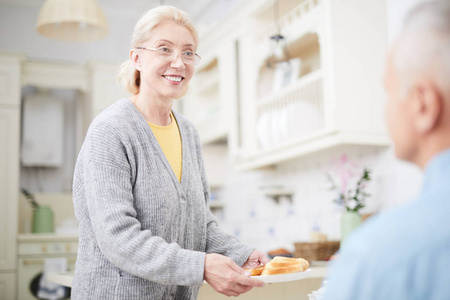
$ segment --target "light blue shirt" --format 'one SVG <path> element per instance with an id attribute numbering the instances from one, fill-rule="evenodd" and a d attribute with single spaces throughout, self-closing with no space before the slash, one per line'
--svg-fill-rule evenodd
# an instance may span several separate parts
<path id="1" fill-rule="evenodd" d="M 450 149 L 437 155 L 426 165 L 422 190 L 416 200 L 397 209 L 386 212 L 373 217 L 351 235 L 344 244 L 340 252 L 340 257 L 332 264 L 324 300 L 387 300 L 391 299 L 400 300 L 425 300 L 450 299 Z"/>

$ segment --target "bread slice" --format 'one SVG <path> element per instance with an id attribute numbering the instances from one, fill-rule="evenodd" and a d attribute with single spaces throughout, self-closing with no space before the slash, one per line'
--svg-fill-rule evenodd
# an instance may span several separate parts
<path id="1" fill-rule="evenodd" d="M 262 265 L 261 266 L 251 269 L 244 269 L 247 271 L 252 275 L 250 276 L 257 276 L 261 275 L 261 274 L 263 271 L 265 267 L 266 266 Z"/>
<path id="2" fill-rule="evenodd" d="M 269 275 L 282 274 L 306 271 L 309 267 L 309 262 L 302 258 L 292 258 L 275 256 L 272 261 L 265 265 L 264 269 L 260 275 Z"/>
<path id="3" fill-rule="evenodd" d="M 276 256 L 273 260 L 268 263 L 268 267 L 281 267 L 298 266 L 303 264 L 304 262 L 296 258 L 290 258 L 286 257 Z"/>
<path id="4" fill-rule="evenodd" d="M 270 269 L 265 268 L 261 274 L 262 275 L 268 275 L 283 274 L 299 272 L 303 271 L 301 266 L 287 266 L 289 267 L 285 267 L 269 268 Z"/>

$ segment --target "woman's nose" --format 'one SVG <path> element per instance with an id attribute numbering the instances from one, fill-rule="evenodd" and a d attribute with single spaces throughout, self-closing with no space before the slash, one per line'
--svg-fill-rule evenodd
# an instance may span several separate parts
<path id="1" fill-rule="evenodd" d="M 171 67 L 178 69 L 184 68 L 185 66 L 182 56 L 182 53 L 178 52 L 176 52 L 173 60 L 170 65 L 171 65 Z"/>

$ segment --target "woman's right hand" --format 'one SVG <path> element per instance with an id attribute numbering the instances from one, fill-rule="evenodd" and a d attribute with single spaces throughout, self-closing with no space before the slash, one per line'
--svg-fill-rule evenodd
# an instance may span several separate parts
<path id="1" fill-rule="evenodd" d="M 231 258 L 218 254 L 206 254 L 205 262 L 204 279 L 212 286 L 214 290 L 227 296 L 238 296 L 249 291 L 254 287 L 264 287 L 264 282 L 251 277 L 250 274 L 237 265 Z"/>

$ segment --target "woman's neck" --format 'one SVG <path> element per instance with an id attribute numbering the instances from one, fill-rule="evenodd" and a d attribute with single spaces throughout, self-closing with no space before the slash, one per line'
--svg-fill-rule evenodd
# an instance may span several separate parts
<path id="1" fill-rule="evenodd" d="M 129 98 L 143 116 L 147 122 L 157 125 L 162 126 L 166 126 L 171 124 L 171 119 L 170 115 L 173 102 L 174 100 L 160 99 L 146 95 L 141 92 Z"/>

